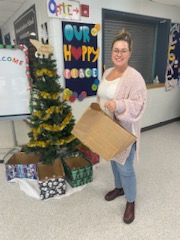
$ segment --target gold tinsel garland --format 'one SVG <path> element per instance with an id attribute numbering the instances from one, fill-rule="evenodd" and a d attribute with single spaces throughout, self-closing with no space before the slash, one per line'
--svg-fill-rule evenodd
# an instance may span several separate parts
<path id="1" fill-rule="evenodd" d="M 48 120 L 50 117 L 54 112 L 62 114 L 62 110 L 61 106 L 53 106 L 49 108 L 45 111 L 45 115 L 46 116 L 42 117 L 43 114 L 42 111 L 37 111 L 33 113 L 33 116 L 36 116 L 43 120 Z"/>
<path id="2" fill-rule="evenodd" d="M 38 147 L 45 148 L 50 145 L 62 145 L 68 143 L 72 141 L 76 138 L 74 135 L 72 135 L 66 138 L 60 139 L 56 141 L 55 142 L 51 140 L 41 141 L 36 141 L 39 134 L 41 134 L 43 128 L 44 130 L 55 132 L 62 131 L 71 120 L 72 118 L 72 113 L 70 112 L 66 117 L 61 124 L 62 125 L 54 125 L 52 126 L 45 123 L 40 124 L 38 128 L 32 128 L 32 130 L 33 136 L 35 140 L 33 142 L 32 140 L 27 144 L 29 148 L 30 147 Z M 54 112 L 58 113 L 62 113 L 62 111 L 61 106 L 55 107 L 56 106 L 52 106 L 45 111 L 45 115 L 43 118 L 42 115 L 43 115 L 41 111 L 37 111 L 32 114 L 35 116 L 37 116 L 43 120 L 48 120 L 52 113 Z M 54 70 L 49 70 L 45 68 L 36 71 L 36 76 L 39 77 L 43 76 L 44 74 L 50 77 L 52 77 L 56 75 L 56 71 Z M 51 94 L 44 91 L 38 93 L 39 97 L 41 97 L 45 99 L 51 99 L 55 100 L 58 99 L 59 95 L 59 93 L 55 93 Z"/>
<path id="3" fill-rule="evenodd" d="M 39 96 L 45 99 L 51 99 L 55 100 L 59 97 L 59 93 L 55 93 L 51 94 L 43 91 L 41 92 L 39 92 Z"/>
<path id="4" fill-rule="evenodd" d="M 31 141 L 27 144 L 29 148 L 30 147 L 38 147 L 45 148 L 50 145 L 62 145 L 68 143 L 69 143 L 75 139 L 76 137 L 73 135 L 72 135 L 67 138 L 61 139 L 56 141 L 55 143 L 50 141 L 51 140 L 43 141 Z"/>
<path id="5" fill-rule="evenodd" d="M 35 74 L 36 74 L 37 77 L 40 77 L 45 74 L 46 75 L 50 77 L 51 77 L 55 76 L 56 72 L 55 70 L 49 70 L 45 68 L 44 68 L 40 70 L 36 70 Z"/>
<path id="6" fill-rule="evenodd" d="M 76 138 L 74 135 L 71 135 L 71 136 L 65 139 L 61 139 L 56 141 L 57 146 L 58 145 L 62 145 L 66 143 L 68 143 L 72 141 Z"/>
<path id="7" fill-rule="evenodd" d="M 48 124 L 44 123 L 40 124 L 38 128 L 34 128 L 30 129 L 32 130 L 34 139 L 36 140 L 38 135 L 42 132 L 42 129 L 44 129 L 48 131 L 55 132 L 62 131 L 71 120 L 72 118 L 72 112 L 70 112 L 66 117 L 61 124 L 62 125 L 54 125 L 52 126 Z"/>

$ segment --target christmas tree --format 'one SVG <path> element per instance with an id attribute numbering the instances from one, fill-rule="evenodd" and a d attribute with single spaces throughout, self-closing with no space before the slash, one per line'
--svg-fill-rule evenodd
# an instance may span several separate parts
<path id="1" fill-rule="evenodd" d="M 59 82 L 59 77 L 57 73 L 56 64 L 56 60 L 53 59 L 53 54 L 46 56 L 42 55 L 37 58 L 37 62 L 34 63 L 34 73 L 35 79 L 33 79 L 32 90 L 31 88 L 32 93 L 31 102 L 32 112 L 31 116 L 28 120 L 28 124 L 31 130 L 28 134 L 30 140 L 26 147 L 26 153 L 36 152 L 41 154 L 41 161 L 46 164 L 52 164 L 56 158 L 58 158 L 64 151 L 69 153 L 69 152 L 73 151 L 74 147 L 79 143 L 75 136 L 71 134 L 72 129 L 75 123 L 71 108 L 63 98 L 63 89 Z"/>

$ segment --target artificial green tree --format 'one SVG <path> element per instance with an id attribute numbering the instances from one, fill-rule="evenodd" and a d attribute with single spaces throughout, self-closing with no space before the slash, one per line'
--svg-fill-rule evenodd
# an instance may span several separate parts
<path id="1" fill-rule="evenodd" d="M 71 132 L 75 123 L 75 120 L 73 116 L 71 106 L 64 100 L 63 95 L 63 89 L 59 82 L 59 77 L 57 73 L 56 60 L 53 59 L 53 53 L 46 57 L 45 56 L 37 58 L 37 62 L 34 63 L 34 73 L 35 79 L 33 79 L 31 99 L 31 104 L 32 112 L 31 116 L 28 120 L 28 124 L 31 130 L 28 134 L 30 140 L 26 147 L 26 153 L 36 152 L 41 154 L 41 161 L 46 164 L 52 164 L 56 158 L 57 158 L 66 151 L 68 153 L 73 151 L 75 146 L 79 143 L 75 136 L 71 134 Z"/>

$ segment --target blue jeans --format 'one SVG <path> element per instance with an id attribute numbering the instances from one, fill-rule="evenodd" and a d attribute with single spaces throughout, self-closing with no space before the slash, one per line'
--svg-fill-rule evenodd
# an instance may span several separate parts
<path id="1" fill-rule="evenodd" d="M 136 146 L 136 144 L 133 144 L 129 155 L 124 165 L 122 165 L 119 163 L 113 160 L 111 160 L 111 164 L 114 176 L 115 182 L 115 187 L 118 188 L 123 188 L 125 195 L 126 198 L 128 202 L 132 202 L 135 201 L 136 195 L 136 178 L 134 166 L 134 157 Z"/>

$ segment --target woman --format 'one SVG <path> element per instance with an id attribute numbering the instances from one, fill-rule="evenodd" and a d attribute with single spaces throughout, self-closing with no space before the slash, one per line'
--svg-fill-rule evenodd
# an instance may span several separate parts
<path id="1" fill-rule="evenodd" d="M 105 200 L 110 201 L 115 199 L 116 197 L 124 195 L 127 201 L 123 219 L 125 223 L 129 224 L 134 220 L 135 216 L 136 183 L 136 177 L 134 167 L 134 161 L 135 151 L 138 158 L 139 147 L 140 127 L 140 120 L 145 109 L 147 97 L 147 91 L 144 79 L 138 71 L 128 65 L 129 58 L 131 57 L 132 51 L 132 41 L 130 33 L 122 29 L 115 37 L 112 44 L 112 60 L 114 67 L 110 68 L 105 71 L 97 93 L 97 98 L 101 108 L 111 117 L 117 120 L 119 124 L 135 135 L 137 138 L 136 142 L 110 160 L 115 181 L 115 189 L 109 192 L 105 196 Z"/>

